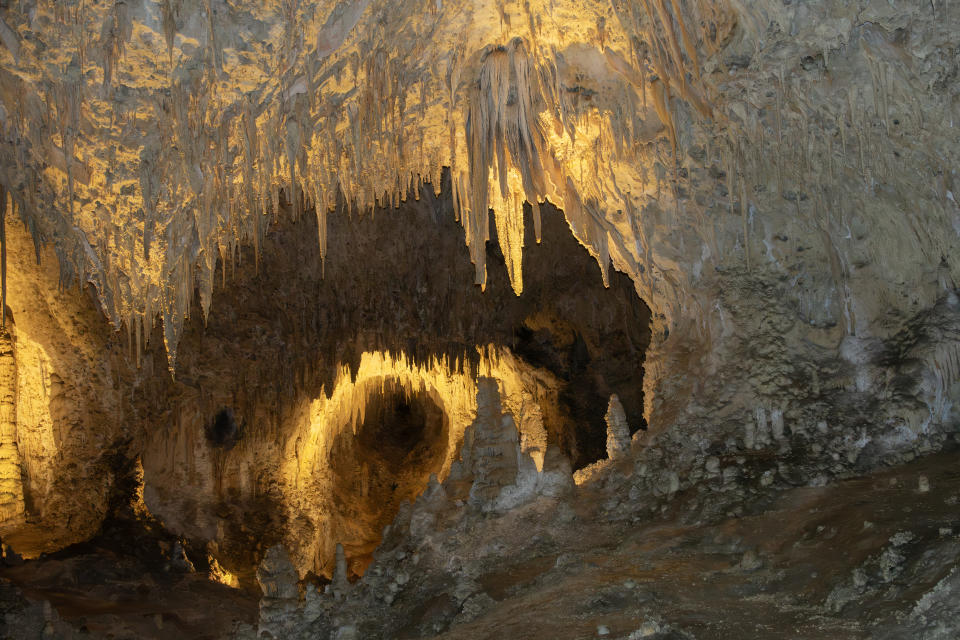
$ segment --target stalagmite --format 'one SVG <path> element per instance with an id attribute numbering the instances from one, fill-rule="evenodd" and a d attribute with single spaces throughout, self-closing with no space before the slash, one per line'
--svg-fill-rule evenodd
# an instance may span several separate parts
<path id="1" fill-rule="evenodd" d="M 346 558 L 342 544 L 337 543 L 335 549 L 335 567 L 332 580 L 330 587 L 334 595 L 337 599 L 341 599 L 346 596 L 350 586 L 347 574 L 347 563 Z"/>
<path id="2" fill-rule="evenodd" d="M 606 437 L 606 449 L 608 458 L 612 460 L 620 458 L 629 451 L 630 443 L 630 431 L 622 403 L 617 395 L 613 393 L 609 400 L 607 411 L 604 418 L 607 426 Z"/>
<path id="3" fill-rule="evenodd" d="M 493 505 L 503 488 L 514 483 L 519 472 L 515 452 L 518 439 L 518 435 L 511 416 L 501 413 L 500 397 L 496 381 L 485 378 L 478 381 L 477 400 L 477 417 L 468 432 L 470 457 L 464 459 L 464 464 L 473 471 L 474 479 L 470 494 L 471 503 L 481 508 Z"/>

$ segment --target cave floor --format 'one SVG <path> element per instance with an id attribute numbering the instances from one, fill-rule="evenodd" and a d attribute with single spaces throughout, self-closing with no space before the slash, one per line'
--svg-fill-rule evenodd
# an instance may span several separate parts
<path id="1" fill-rule="evenodd" d="M 942 453 L 864 476 L 819 487 L 771 488 L 738 513 L 705 520 L 712 494 L 696 487 L 676 496 L 659 515 L 643 523 L 603 518 L 605 489 L 581 487 L 571 504 L 535 505 L 499 516 L 466 533 L 474 546 L 496 544 L 503 553 L 486 561 L 477 581 L 490 600 L 474 618 L 431 633 L 433 622 L 447 615 L 443 598 L 426 599 L 415 606 L 411 624 L 397 636 L 453 639 L 522 638 L 529 640 L 567 638 L 824 638 L 906 637 L 897 633 L 898 624 L 917 602 L 955 568 L 960 557 L 960 475 L 956 453 Z M 132 638 L 213 638 L 226 636 L 238 621 L 256 624 L 256 596 L 209 581 L 203 573 L 176 572 L 116 553 L 102 545 L 86 544 L 69 553 L 62 552 L 0 570 L 0 577 L 16 584 L 30 600 L 49 600 L 63 620 L 97 637 Z M 556 508 L 569 511 L 568 526 L 536 525 L 537 518 Z"/>
<path id="2" fill-rule="evenodd" d="M 146 565 L 137 558 L 118 554 L 100 545 L 88 543 L 77 548 L 0 570 L 0 578 L 12 581 L 29 600 L 50 601 L 63 621 L 93 637 L 122 639 L 219 638 L 232 629 L 235 621 L 256 622 L 258 596 L 211 581 L 205 574 L 172 570 Z"/>
<path id="3" fill-rule="evenodd" d="M 956 454 L 938 454 L 892 469 L 820 487 L 800 487 L 774 493 L 763 504 L 745 505 L 745 516 L 726 518 L 707 526 L 690 521 L 702 506 L 695 489 L 678 497 L 657 521 L 630 527 L 603 525 L 569 531 L 563 539 L 563 553 L 550 553 L 497 567 L 479 580 L 496 603 L 482 616 L 436 637 L 447 639 L 526 638 L 530 639 L 583 638 L 695 637 L 699 640 L 741 638 L 829 638 L 904 637 L 896 632 L 896 622 L 956 566 L 960 553 L 960 474 Z M 527 536 L 529 530 L 518 526 L 515 536 Z M 923 476 L 930 489 L 920 491 Z M 587 495 L 583 504 L 599 504 Z"/>

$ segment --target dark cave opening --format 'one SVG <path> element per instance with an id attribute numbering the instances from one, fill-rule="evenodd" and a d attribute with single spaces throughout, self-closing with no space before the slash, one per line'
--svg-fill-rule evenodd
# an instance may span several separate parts
<path id="1" fill-rule="evenodd" d="M 619 395 L 632 431 L 644 428 L 643 363 L 650 340 L 650 311 L 628 276 L 611 267 L 606 287 L 597 261 L 575 237 L 563 211 L 548 202 L 541 203 L 541 240 L 538 244 L 530 205 L 524 204 L 523 293 L 514 295 L 499 244 L 494 216 L 490 216 L 486 258 L 488 276 L 485 290 L 474 284 L 474 270 L 464 238 L 464 230 L 453 214 L 449 173 L 445 172 L 440 197 L 429 186 L 399 206 L 350 214 L 342 200 L 328 218 L 328 235 L 337 238 L 322 261 L 317 247 L 315 215 L 307 215 L 297 224 L 276 223 L 264 240 L 259 269 L 250 248 L 238 264 L 227 268 L 234 282 L 215 290 L 211 314 L 205 326 L 198 307 L 183 335 L 179 369 L 203 368 L 208 383 L 217 377 L 221 397 L 237 397 L 239 414 L 252 415 L 265 393 L 281 405 L 297 397 L 297 389 L 316 397 L 322 384 L 332 388 L 335 372 L 346 363 L 355 374 L 363 351 L 403 352 L 417 363 L 440 357 L 477 365 L 477 346 L 500 345 L 557 378 L 561 386 L 556 397 L 559 406 L 542 407 L 548 437 L 579 469 L 607 456 L 605 415 L 611 394 Z M 254 395 L 239 391 L 218 381 L 242 380 L 260 390 Z M 255 341 L 258 356 L 251 361 L 243 340 Z M 269 288 L 283 304 L 268 301 L 261 293 Z M 217 280 L 222 276 L 223 264 L 218 262 Z M 158 332 L 153 344 L 164 344 Z"/>
<path id="2" fill-rule="evenodd" d="M 338 436 L 332 448 L 330 466 L 335 477 L 337 490 L 333 500 L 343 526 L 348 529 L 341 541 L 354 571 L 361 572 L 381 539 L 383 528 L 392 522 L 403 501 L 413 501 L 426 488 L 432 474 L 440 472 L 447 451 L 449 424 L 443 411 L 425 390 L 409 392 L 387 381 L 381 391 L 371 394 L 367 402 L 362 423 L 357 426 L 355 434 L 348 430 Z"/>
<path id="3" fill-rule="evenodd" d="M 647 427 L 643 415 L 643 365 L 650 338 L 650 309 L 638 295 L 631 278 L 611 267 L 606 287 L 598 263 L 573 235 L 563 211 L 544 202 L 541 206 L 542 232 L 541 243 L 535 240 L 531 206 L 525 203 L 524 290 L 521 296 L 514 298 L 518 314 L 512 318 L 512 335 L 507 343 L 514 352 L 530 364 L 555 376 L 561 383 L 557 398 L 558 407 L 541 406 L 550 443 L 558 446 L 571 461 L 573 469 L 577 470 L 606 457 L 606 424 L 604 419 L 611 394 L 619 396 L 633 433 Z M 500 287 L 510 287 L 497 237 L 495 225 L 491 224 L 491 240 L 488 244 L 488 264 Z"/>
<path id="4" fill-rule="evenodd" d="M 225 450 L 229 450 L 233 448 L 240 439 L 242 435 L 242 429 L 235 417 L 233 410 L 227 406 L 218 411 L 211 423 L 208 424 L 205 430 L 205 434 L 208 441 L 212 446 Z"/>
<path id="5" fill-rule="evenodd" d="M 488 277 L 485 289 L 477 286 L 463 227 L 454 215 L 448 172 L 438 197 L 430 185 L 399 206 L 350 213 L 342 200 L 328 218 L 329 250 L 321 259 L 314 214 L 295 221 L 283 210 L 264 238 L 258 260 L 251 246 L 239 247 L 236 263 L 217 261 L 215 280 L 226 285 L 215 287 L 208 319 L 196 305 L 183 330 L 174 382 L 167 373 L 162 327 L 155 326 L 143 367 L 154 372 L 143 384 L 145 398 L 174 396 L 181 405 L 193 403 L 209 406 L 208 443 L 227 469 L 232 456 L 246 456 L 298 412 L 299 403 L 332 389 L 344 364 L 355 377 L 364 351 L 401 354 L 417 365 L 442 357 L 461 370 L 480 368 L 479 348 L 508 349 L 530 369 L 531 380 L 550 379 L 546 395 L 536 395 L 548 447 L 555 446 L 577 470 L 607 456 L 605 414 L 611 393 L 619 395 L 632 431 L 643 428 L 643 361 L 650 339 L 650 311 L 628 276 L 611 268 L 606 287 L 597 261 L 574 236 L 563 212 L 549 203 L 541 204 L 542 235 L 537 243 L 530 206 L 524 206 L 523 294 L 512 291 L 492 215 L 486 253 Z M 338 453 L 296 482 L 334 487 L 335 494 L 310 497 L 323 507 L 314 515 L 318 523 L 333 513 L 334 529 L 323 539 L 343 543 L 350 562 L 370 555 L 403 499 L 415 499 L 441 464 L 436 450 L 418 448 L 413 442 L 448 442 L 434 416 L 443 413 L 427 395 L 391 389 L 389 383 L 367 408 L 367 419 L 356 435 L 343 433 L 326 449 Z M 228 519 L 250 523 L 252 515 L 264 515 L 258 535 L 279 535 L 286 525 L 275 509 L 263 510 L 260 496 L 282 505 L 284 499 L 271 477 L 272 459 L 255 457 L 245 478 L 227 472 L 211 496 L 200 490 L 187 494 L 161 474 L 146 479 L 166 491 L 161 513 L 226 512 L 225 501 L 233 505 Z M 220 544 L 234 558 L 251 545 L 251 536 L 230 526 Z M 208 534 L 185 517 L 181 529 L 199 538 Z M 308 528 L 317 525 L 306 515 L 289 519 Z M 233 419 L 215 412 L 228 405 Z M 411 473 L 397 473 L 402 461 Z M 221 562 L 237 574 L 241 568 Z"/>
<path id="6" fill-rule="evenodd" d="M 629 359 L 617 358 L 616 353 L 625 354 L 623 350 L 616 352 L 613 357 L 590 346 L 582 335 L 569 320 L 550 318 L 550 328 L 539 324 L 544 320 L 541 316 L 518 328 L 515 334 L 514 351 L 532 365 L 550 372 L 563 382 L 557 397 L 560 406 L 544 412 L 549 435 L 571 461 L 572 467 L 577 470 L 606 457 L 606 424 L 604 419 L 610 395 L 616 393 L 620 398 L 631 426 L 631 434 L 647 426 L 643 418 L 642 368 Z M 607 336 L 608 341 L 626 340 L 624 335 Z"/>

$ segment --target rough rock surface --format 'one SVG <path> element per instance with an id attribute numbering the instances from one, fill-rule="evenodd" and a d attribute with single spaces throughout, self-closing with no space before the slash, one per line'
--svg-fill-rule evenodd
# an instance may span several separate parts
<path id="1" fill-rule="evenodd" d="M 570 235 L 559 211 L 543 208 L 543 243 L 528 254 L 526 297 L 511 294 L 502 260 L 492 255 L 489 285 L 484 293 L 470 284 L 472 269 L 455 222 L 434 223 L 451 203 L 427 196 L 394 214 L 390 222 L 331 214 L 330 227 L 351 238 L 351 251 L 330 251 L 322 277 L 312 221 L 278 225 L 264 243 L 266 253 L 257 268 L 252 253 L 215 293 L 217 304 L 205 323 L 197 315 L 184 332 L 180 375 L 170 380 L 160 339 L 137 356 L 134 338 L 109 331 L 88 292 L 57 291 L 56 257 L 48 249 L 37 266 L 32 242 L 18 221 L 7 219 L 9 327 L 18 361 L 18 425 L 6 450 L 23 462 L 3 467 L 13 480 L 23 477 L 26 499 L 10 499 L 10 508 L 27 514 L 0 522 L 0 535 L 30 557 L 90 537 L 105 514 L 113 452 L 142 457 L 147 505 L 174 532 L 204 544 L 212 541 L 218 562 L 248 586 L 257 584 L 253 571 L 267 546 L 285 541 L 300 571 L 332 575 L 335 543 L 344 542 L 354 571 L 361 571 L 398 504 L 423 490 L 432 472 L 443 478 L 458 454 L 463 432 L 475 416 L 476 373 L 494 377 L 504 387 L 503 405 L 521 430 L 523 448 L 542 466 L 549 447 L 584 464 L 604 455 L 603 403 L 614 390 L 625 397 L 638 426 L 642 423 L 642 371 L 633 370 L 648 341 L 647 310 L 626 278 L 614 276 L 606 290 L 595 264 Z M 419 253 L 375 252 L 378 242 L 402 236 L 458 257 L 456 270 L 437 274 Z M 435 417 L 436 426 L 396 438 L 397 447 L 380 449 L 385 432 L 408 421 L 396 411 L 422 411 Z M 369 252 L 368 272 L 352 269 L 354 252 Z M 67 445 L 57 450 L 57 429 L 69 426 Z M 409 438 L 424 440 L 424 456 L 413 455 Z M 331 488 L 336 483 L 345 494 L 335 501 Z M 77 461 L 100 460 L 92 470 Z M 109 361 L 97 355 L 108 344 Z M 390 285 L 398 271 L 404 280 Z M 375 427 L 392 415 L 392 424 Z"/>
<path id="2" fill-rule="evenodd" d="M 610 263 L 629 275 L 653 311 L 656 342 L 648 378 L 649 416 L 670 425 L 672 412 L 656 405 L 713 378 L 743 339 L 755 361 L 774 356 L 791 372 L 769 371 L 745 390 L 759 407 L 784 410 L 783 382 L 821 366 L 850 337 L 851 367 L 869 366 L 874 352 L 949 293 L 957 279 L 958 205 L 955 198 L 957 6 L 945 1 L 924 7 L 830 0 L 786 5 L 777 0 L 743 3 L 714 0 L 631 3 L 583 2 L 468 3 L 358 2 L 164 2 L 21 3 L 4 12 L 3 184 L 36 237 L 55 241 L 65 275 L 93 281 L 106 314 L 144 341 L 161 313 L 166 347 L 173 362 L 197 285 L 203 316 L 209 311 L 217 262 L 234 263 L 240 242 L 259 246 L 282 197 L 296 218 L 315 206 L 321 254 L 344 240 L 326 226 L 339 193 L 361 209 L 407 197 L 410 184 L 426 179 L 439 189 L 442 167 L 450 167 L 455 207 L 480 282 L 487 282 L 485 242 L 491 237 L 488 205 L 513 289 L 522 291 L 523 199 L 534 205 L 533 227 L 545 198 L 562 208 L 574 233 L 608 273 Z M 911 432 L 945 419 L 936 398 L 955 382 L 928 360 L 926 405 L 899 417 Z M 695 381 L 676 379 L 694 366 L 704 374 Z M 778 321 L 757 311 L 762 305 L 777 309 Z"/>
<path id="3" fill-rule="evenodd" d="M 488 507 L 499 501 L 499 492 L 486 493 L 489 502 L 463 500 L 471 485 L 451 479 L 421 496 L 393 522 L 367 573 L 342 597 L 318 594 L 311 585 L 294 610 L 286 610 L 289 637 L 336 638 L 345 633 L 387 638 L 486 638 L 505 633 L 524 638 L 714 638 L 747 637 L 780 638 L 950 637 L 959 631 L 951 602 L 960 550 L 956 509 L 960 491 L 954 471 L 956 449 L 862 477 L 815 486 L 816 466 L 777 462 L 772 450 L 758 457 L 742 449 L 711 472 L 694 471 L 682 489 L 658 490 L 659 480 L 641 496 L 616 500 L 624 489 L 611 490 L 622 473 L 615 461 L 600 464 L 592 480 L 561 500 L 531 493 L 526 501 L 495 512 Z M 663 462 L 642 453 L 638 458 L 653 468 L 633 470 L 640 482 Z M 484 477 L 485 467 L 474 469 L 466 464 L 460 478 Z M 927 492 L 917 490 L 917 477 L 934 478 Z M 499 422 L 495 411 L 481 412 L 493 427 Z M 769 465 L 777 469 L 774 482 L 764 482 Z M 480 406 L 494 406 L 488 396 Z M 255 632 L 244 627 L 238 637 Z"/>

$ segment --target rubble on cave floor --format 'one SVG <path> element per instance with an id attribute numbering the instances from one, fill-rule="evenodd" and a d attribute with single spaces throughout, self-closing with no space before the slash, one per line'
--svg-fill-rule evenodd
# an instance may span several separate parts
<path id="1" fill-rule="evenodd" d="M 534 491 L 502 508 L 493 508 L 503 492 L 516 497 L 517 465 L 503 465 L 494 476 L 481 469 L 485 497 L 468 501 L 474 470 L 468 462 L 453 481 L 432 485 L 416 502 L 401 509 L 363 578 L 351 583 L 339 575 L 325 588 L 299 581 L 282 547 L 271 548 L 258 575 L 263 592 L 258 621 L 252 596 L 209 581 L 206 570 L 175 566 L 173 550 L 166 565 L 147 562 L 96 542 L 2 569 L 5 637 L 35 637 L 436 638 L 698 638 L 955 638 L 960 540 L 960 480 L 954 452 L 944 452 L 866 475 L 812 486 L 751 482 L 746 471 L 733 486 L 711 477 L 662 497 L 615 503 L 609 499 L 614 477 L 635 473 L 616 461 L 602 463 L 590 482 L 563 492 Z M 489 431 L 477 438 L 490 446 L 499 432 Z"/>
<path id="2" fill-rule="evenodd" d="M 785 422 L 781 411 L 759 409 L 726 440 L 699 445 L 691 436 L 701 424 L 689 417 L 666 432 L 631 431 L 614 396 L 607 408 L 608 457 L 574 472 L 562 449 L 547 445 L 541 467 L 534 462 L 495 378 L 477 379 L 476 412 L 446 477 L 432 476 L 413 503 L 403 501 L 360 578 L 348 563 L 346 539 L 336 546 L 335 570 L 329 583 L 300 574 L 287 549 L 265 538 L 255 539 L 261 561 L 253 583 L 233 575 L 239 590 L 220 583 L 232 578 L 203 547 L 166 531 L 143 502 L 144 474 L 141 462 L 117 452 L 107 456 L 116 485 L 108 500 L 110 515 L 92 540 L 34 560 L 19 561 L 10 553 L 0 574 L 0 638 L 54 637 L 295 639 L 440 638 L 698 638 L 950 638 L 956 635 L 960 516 L 960 474 L 956 469 L 957 433 L 938 431 L 915 441 L 912 449 L 884 451 L 824 423 L 807 429 L 801 421 Z"/>
<path id="3" fill-rule="evenodd" d="M 156 540 L 145 536 L 127 541 L 133 545 L 155 545 L 158 557 L 165 552 L 166 560 L 156 563 L 134 555 L 128 546 L 101 539 L 73 546 L 51 555 L 28 561 L 6 561 L 0 572 L 0 638 L 129 638 L 162 640 L 168 638 L 218 638 L 238 621 L 250 623 L 256 620 L 256 594 L 230 587 L 211 579 L 210 567 L 196 566 L 177 543 L 160 548 Z"/>

